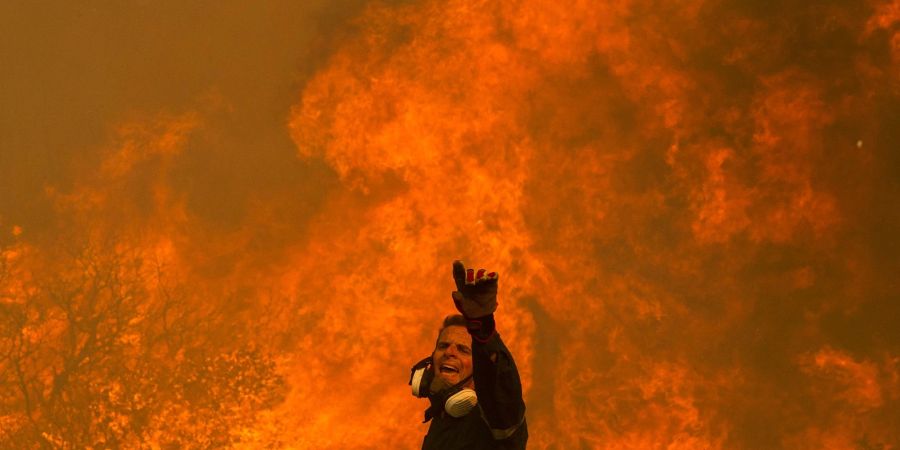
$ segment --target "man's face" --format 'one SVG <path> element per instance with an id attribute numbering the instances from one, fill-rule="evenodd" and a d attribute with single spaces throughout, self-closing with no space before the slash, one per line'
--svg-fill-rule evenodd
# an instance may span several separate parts
<path id="1" fill-rule="evenodd" d="M 472 358 L 471 337 L 465 327 L 459 326 L 448 326 L 440 333 L 433 356 L 433 366 L 435 378 L 432 384 L 432 391 L 436 392 L 447 387 L 454 385 L 472 374 Z"/>

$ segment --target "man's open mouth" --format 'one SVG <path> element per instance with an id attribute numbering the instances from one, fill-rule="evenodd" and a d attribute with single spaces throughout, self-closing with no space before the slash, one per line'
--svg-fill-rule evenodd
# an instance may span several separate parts
<path id="1" fill-rule="evenodd" d="M 441 365 L 439 369 L 440 373 L 445 374 L 458 374 L 459 370 L 456 368 L 452 366 L 446 364 L 442 365 Z"/>

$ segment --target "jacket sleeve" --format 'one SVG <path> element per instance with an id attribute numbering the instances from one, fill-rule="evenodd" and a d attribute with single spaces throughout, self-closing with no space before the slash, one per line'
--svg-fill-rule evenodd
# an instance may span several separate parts
<path id="1" fill-rule="evenodd" d="M 479 405 L 483 415 L 495 439 L 501 443 L 501 448 L 524 449 L 527 438 L 527 426 L 525 422 L 525 409 L 520 378 L 513 357 L 497 333 L 493 331 L 487 339 L 473 339 L 473 377 Z"/>

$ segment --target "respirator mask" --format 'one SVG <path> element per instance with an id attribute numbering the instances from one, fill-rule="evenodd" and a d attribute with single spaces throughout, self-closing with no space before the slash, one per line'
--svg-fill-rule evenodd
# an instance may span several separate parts
<path id="1" fill-rule="evenodd" d="M 463 387 L 472 378 L 472 374 L 453 386 L 435 393 L 431 393 L 431 385 L 434 380 L 433 359 L 431 355 L 420 361 L 411 368 L 411 376 L 408 384 L 412 387 L 412 395 L 421 398 L 430 398 L 433 404 L 442 405 L 446 413 L 455 418 L 463 417 L 471 411 L 477 404 L 477 398 L 475 390 Z M 426 422 L 430 417 L 426 411 Z"/>

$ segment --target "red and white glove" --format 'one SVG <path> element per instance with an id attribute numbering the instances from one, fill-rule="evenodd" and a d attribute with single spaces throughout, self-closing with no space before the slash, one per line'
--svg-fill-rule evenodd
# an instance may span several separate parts
<path id="1" fill-rule="evenodd" d="M 453 274 L 457 289 L 451 294 L 456 307 L 467 319 L 475 319 L 493 314 L 497 307 L 498 274 L 494 272 L 488 272 L 484 269 L 480 269 L 476 272 L 472 269 L 466 269 L 462 261 L 453 261 Z"/>

